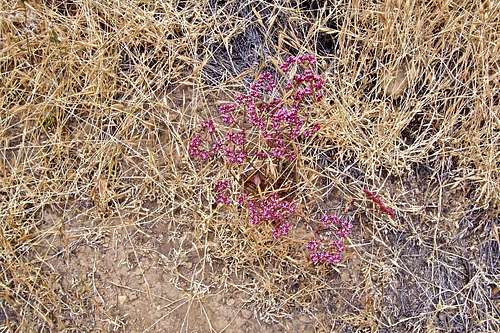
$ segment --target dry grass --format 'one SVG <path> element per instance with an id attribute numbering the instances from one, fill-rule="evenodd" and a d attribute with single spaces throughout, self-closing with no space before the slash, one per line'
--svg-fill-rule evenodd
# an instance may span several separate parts
<path id="1" fill-rule="evenodd" d="M 293 1 L 96 1 L 80 0 L 4 1 L 0 10 L 0 332 L 161 331 L 158 325 L 181 305 L 188 304 L 187 313 L 199 303 L 210 331 L 218 331 L 203 304 L 215 293 L 235 295 L 258 322 L 274 323 L 265 329 L 294 332 L 301 317 L 317 332 L 496 332 L 500 330 L 499 289 L 500 97 L 500 7 L 496 1 L 334 1 L 330 4 L 314 1 L 297 4 Z M 240 91 L 261 68 L 277 64 L 288 54 L 316 53 L 327 83 L 327 100 L 311 117 L 323 125 L 317 140 L 304 144 L 297 186 L 300 202 L 316 202 L 320 210 L 333 209 L 354 217 L 355 227 L 345 262 L 335 269 L 311 267 L 297 245 L 300 228 L 284 242 L 271 242 L 269 230 L 249 228 L 236 210 L 212 208 L 212 180 L 228 172 L 210 163 L 200 167 L 187 157 L 186 142 L 200 120 L 214 113 L 217 103 Z M 180 303 L 174 300 L 161 310 L 158 322 L 135 322 L 125 313 L 116 314 L 104 289 L 109 287 L 97 258 L 109 248 L 129 251 L 143 286 L 139 293 L 151 301 L 156 298 L 146 262 L 166 243 L 168 247 L 154 264 L 159 274 L 169 274 L 172 285 L 183 292 Z M 397 219 L 391 221 L 377 213 L 361 191 L 367 187 L 375 191 L 396 211 Z M 85 270 L 72 261 L 83 248 L 90 248 L 91 269 Z M 198 322 L 185 317 L 172 331 L 194 332 Z M 303 206 L 304 216 L 314 216 L 318 208 Z"/>

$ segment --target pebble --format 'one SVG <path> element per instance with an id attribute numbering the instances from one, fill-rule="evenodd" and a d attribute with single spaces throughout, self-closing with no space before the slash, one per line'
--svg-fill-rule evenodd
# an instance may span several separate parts
<path id="1" fill-rule="evenodd" d="M 118 303 L 119 305 L 123 305 L 126 301 L 127 300 L 127 296 L 123 295 L 119 295 L 118 298 Z"/>
<path id="2" fill-rule="evenodd" d="M 251 319 L 252 317 L 252 312 L 250 310 L 246 309 L 242 309 L 241 312 L 241 316 L 246 319 Z"/>

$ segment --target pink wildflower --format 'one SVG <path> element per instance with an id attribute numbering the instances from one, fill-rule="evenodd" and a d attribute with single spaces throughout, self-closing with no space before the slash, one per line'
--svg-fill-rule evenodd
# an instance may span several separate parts
<path id="1" fill-rule="evenodd" d="M 225 179 L 227 180 L 219 180 L 215 183 L 216 201 L 218 203 L 228 205 L 230 204 L 230 200 L 227 194 L 228 190 L 229 190 L 230 184 L 229 180 Z"/>
<path id="2" fill-rule="evenodd" d="M 335 239 L 330 240 L 318 237 L 308 242 L 305 247 L 309 254 L 309 258 L 313 264 L 335 264 L 341 261 L 343 254 L 345 251 L 345 239 L 350 235 L 352 228 L 352 224 L 345 218 L 341 218 L 333 214 L 328 215 L 324 215 L 320 220 L 322 227 L 331 230 L 335 230 Z"/>
<path id="3" fill-rule="evenodd" d="M 284 236 L 287 236 L 291 227 L 292 226 L 288 223 L 284 223 L 275 227 L 272 232 L 273 239 L 277 240 L 278 239 Z"/>

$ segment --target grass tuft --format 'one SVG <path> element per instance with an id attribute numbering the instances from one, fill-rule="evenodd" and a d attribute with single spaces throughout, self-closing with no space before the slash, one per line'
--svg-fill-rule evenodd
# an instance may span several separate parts
<path id="1" fill-rule="evenodd" d="M 163 331 L 266 331 L 495 332 L 500 331 L 499 296 L 500 134 L 499 105 L 500 6 L 494 1 L 276 1 L 70 1 L 5 1 L 0 4 L 0 332 Z M 310 122 L 322 125 L 315 138 L 303 146 L 303 157 L 294 168 L 300 180 L 294 192 L 304 217 L 331 211 L 353 217 L 353 232 L 348 240 L 345 260 L 333 267 L 313 266 L 295 241 L 311 236 L 299 223 L 294 235 L 273 243 L 270 226 L 255 229 L 241 220 L 239 210 L 214 207 L 213 183 L 225 174 L 210 161 L 200 167 L 188 156 L 188 143 L 201 121 L 215 115 L 218 106 L 246 88 L 263 69 L 275 67 L 290 55 L 315 54 L 325 83 L 324 104 L 311 111 Z M 364 192 L 368 188 L 395 216 L 384 215 Z"/>

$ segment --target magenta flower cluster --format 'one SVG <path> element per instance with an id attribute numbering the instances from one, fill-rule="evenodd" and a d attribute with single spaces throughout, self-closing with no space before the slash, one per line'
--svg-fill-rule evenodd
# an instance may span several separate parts
<path id="1" fill-rule="evenodd" d="M 294 216 L 296 207 L 294 203 L 279 197 L 277 194 L 273 194 L 263 199 L 251 199 L 246 201 L 246 206 L 248 210 L 249 219 L 249 223 L 253 225 L 257 225 L 265 222 L 271 224 L 273 228 L 272 234 L 274 239 L 278 239 L 284 236 L 287 236 L 292 225 L 288 222 L 290 218 Z"/>
<path id="2" fill-rule="evenodd" d="M 204 161 L 217 157 L 230 164 L 241 165 L 250 159 L 269 159 L 277 160 L 284 159 L 293 160 L 296 156 L 293 144 L 300 136 L 309 137 L 321 129 L 319 124 L 306 125 L 305 113 L 310 106 L 320 101 L 324 97 L 323 87 L 325 82 L 319 75 L 314 72 L 315 57 L 311 55 L 303 55 L 295 57 L 289 57 L 280 67 L 285 77 L 286 84 L 279 84 L 271 72 L 263 72 L 250 86 L 246 93 L 236 96 L 235 102 L 222 104 L 218 109 L 220 126 L 216 125 L 214 120 L 210 119 L 203 122 L 198 131 L 193 135 L 189 144 L 189 156 Z M 291 67 L 296 64 L 295 74 L 291 75 Z"/>
<path id="3" fill-rule="evenodd" d="M 279 67 L 282 78 L 278 79 L 270 71 L 263 72 L 250 85 L 247 91 L 236 96 L 234 102 L 226 103 L 219 106 L 217 116 L 202 122 L 199 129 L 191 138 L 188 149 L 189 154 L 193 159 L 204 161 L 212 160 L 229 167 L 244 165 L 246 170 L 252 169 L 256 160 L 266 163 L 276 163 L 283 160 L 294 160 L 298 151 L 297 145 L 299 138 L 309 138 L 321 129 L 318 123 L 307 123 L 307 115 L 324 96 L 324 79 L 315 72 L 316 58 L 311 54 L 288 57 Z M 250 225 L 257 226 L 265 224 L 272 227 L 272 239 L 277 240 L 288 235 L 299 215 L 296 204 L 281 193 L 263 194 L 260 189 L 248 192 L 243 183 L 233 187 L 229 179 L 218 179 L 214 185 L 215 201 L 222 206 L 234 205 L 243 209 Z M 339 262 L 345 249 L 344 241 L 350 234 L 352 226 L 348 221 L 333 215 L 325 215 L 320 222 L 328 237 L 323 234 L 318 235 L 305 246 L 311 260 L 314 264 L 334 264 Z M 263 181 L 273 182 L 263 174 Z"/>
<path id="4" fill-rule="evenodd" d="M 293 218 L 296 212 L 296 205 L 291 201 L 280 197 L 275 193 L 261 199 L 254 198 L 250 198 L 246 195 L 240 193 L 237 196 L 236 202 L 241 206 L 245 207 L 248 213 L 248 217 L 250 225 L 258 225 L 266 223 L 273 226 L 272 237 L 276 240 L 284 236 L 287 236 L 291 228 L 290 219 Z M 216 181 L 215 186 L 214 185 L 216 202 L 225 205 L 229 205 L 233 203 L 232 199 L 233 194 L 230 188 L 230 181 L 227 179 L 221 179 Z"/>
<path id="5" fill-rule="evenodd" d="M 323 236 L 317 236 L 308 242 L 305 247 L 309 254 L 309 258 L 313 264 L 335 264 L 340 262 L 345 251 L 345 239 L 351 234 L 352 228 L 351 222 L 344 218 L 331 214 L 329 215 L 324 215 L 320 220 L 322 228 L 325 232 Z"/>
<path id="6" fill-rule="evenodd" d="M 283 223 L 295 213 L 295 205 L 291 202 L 281 198 L 279 198 L 277 194 L 273 194 L 261 200 L 255 199 L 247 200 L 247 205 L 249 212 L 249 223 L 253 225 L 258 225 L 265 221 L 272 222 L 273 225 L 279 225 Z"/>
<path id="7" fill-rule="evenodd" d="M 216 131 L 214 121 L 211 119 L 203 121 L 200 127 L 200 131 L 192 137 L 188 148 L 188 152 L 191 157 L 204 161 L 206 161 L 212 157 L 216 156 L 222 149 L 222 141 L 216 138 Z"/>
<path id="8" fill-rule="evenodd" d="M 231 197 L 230 185 L 230 181 L 226 179 L 222 180 L 217 180 L 214 187 L 215 187 L 216 201 L 218 203 L 226 205 L 229 205 L 231 202 L 230 195 Z"/>

